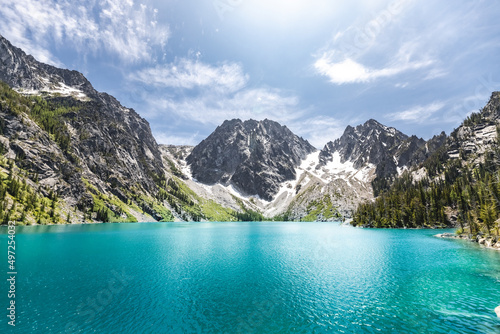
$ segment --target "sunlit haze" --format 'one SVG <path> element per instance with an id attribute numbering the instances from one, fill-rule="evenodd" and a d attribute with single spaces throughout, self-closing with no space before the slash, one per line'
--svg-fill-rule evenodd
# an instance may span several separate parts
<path id="1" fill-rule="evenodd" d="M 500 66 L 497 58 L 500 53 L 500 3 L 493 1 L 416 1 L 410 0 L 380 1 L 287 1 L 283 0 L 133 1 L 106 0 L 101 2 L 82 0 L 76 5 L 73 1 L 37 0 L 4 0 L 0 9 L 0 34 L 41 61 L 83 72 L 98 90 L 107 92 L 148 120 L 158 142 L 168 144 L 197 144 L 226 119 L 270 119 L 280 122 L 319 148 L 341 135 L 347 125 L 357 125 L 373 118 L 384 124 L 427 139 L 444 130 L 448 133 L 470 113 L 483 107 L 493 90 L 500 90 Z"/>

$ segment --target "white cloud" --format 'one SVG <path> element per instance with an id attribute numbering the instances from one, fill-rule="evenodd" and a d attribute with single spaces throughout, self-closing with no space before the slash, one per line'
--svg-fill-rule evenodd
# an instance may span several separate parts
<path id="1" fill-rule="evenodd" d="M 418 70 L 429 67 L 437 63 L 436 59 L 425 47 L 425 41 L 419 35 L 406 34 L 401 38 L 400 29 L 404 29 L 405 25 L 401 26 L 403 20 L 415 2 L 411 0 L 394 0 L 364 24 L 358 22 L 341 31 L 335 33 L 333 38 L 314 55 L 313 69 L 317 74 L 327 77 L 330 82 L 339 85 L 345 84 L 373 82 L 378 79 L 395 77 L 403 73 Z M 434 68 L 426 79 L 434 79 L 442 72 Z"/>
<path id="2" fill-rule="evenodd" d="M 226 63 L 219 66 L 213 66 L 197 61 L 182 59 L 175 64 L 159 65 L 155 67 L 143 69 L 133 74 L 129 75 L 129 80 L 138 81 L 144 84 L 152 85 L 158 87 L 163 87 L 184 88 L 191 89 L 197 87 L 205 87 L 219 90 L 219 89 L 230 92 L 239 90 L 245 86 L 248 80 L 248 75 L 244 74 L 240 65 L 232 63 Z"/>
<path id="3" fill-rule="evenodd" d="M 396 83 L 394 86 L 397 88 L 404 88 L 408 87 L 410 83 L 408 82 L 401 83 L 400 81 L 400 83 Z"/>
<path id="4" fill-rule="evenodd" d="M 231 63 L 225 63 L 214 65 L 187 59 L 180 59 L 172 64 L 159 65 L 151 68 L 143 69 L 128 76 L 128 80 L 136 87 L 135 83 L 140 82 L 145 91 L 137 93 L 149 106 L 146 116 L 155 117 L 163 114 L 204 125 L 218 125 L 225 120 L 234 118 L 259 120 L 267 118 L 284 123 L 297 119 L 305 112 L 299 108 L 299 99 L 292 94 L 286 93 L 279 89 L 266 87 L 247 87 L 250 79 L 239 64 Z"/>
<path id="5" fill-rule="evenodd" d="M 302 119 L 296 120 L 289 124 L 289 128 L 295 133 L 306 139 L 314 146 L 319 149 L 322 149 L 326 143 L 340 137 L 343 133 L 348 123 L 344 121 L 325 115 L 318 115 L 320 116 L 308 117 Z"/>
<path id="6" fill-rule="evenodd" d="M 163 47 L 170 35 L 169 27 L 159 23 L 156 19 L 157 11 L 143 4 L 135 5 L 132 1 L 110 0 L 101 1 L 85 0 L 76 5 L 74 1 L 65 0 L 61 1 L 47 0 L 4 0 L 0 9 L 0 30 L 13 44 L 18 46 L 42 61 L 57 64 L 58 60 L 47 50 L 54 41 L 60 46 L 69 43 L 81 54 L 107 52 L 126 62 L 150 61 L 155 55 L 154 49 Z"/>
<path id="7" fill-rule="evenodd" d="M 409 109 L 399 112 L 388 114 L 386 117 L 390 120 L 394 121 L 396 120 L 403 121 L 411 123 L 422 123 L 427 120 L 438 111 L 442 109 L 446 105 L 442 102 L 435 102 L 430 104 L 422 106 L 415 106 Z"/>
<path id="8" fill-rule="evenodd" d="M 344 83 L 365 82 L 370 78 L 369 70 L 362 65 L 350 59 L 347 59 L 337 63 L 332 62 L 330 58 L 326 55 L 319 59 L 315 62 L 314 66 L 318 73 L 329 78 L 332 83 L 340 84 Z"/>
<path id="9" fill-rule="evenodd" d="M 232 96 L 220 97 L 207 95 L 194 99 L 186 99 L 178 102 L 172 99 L 151 100 L 150 106 L 155 112 L 156 119 L 163 116 L 175 118 L 177 124 L 187 123 L 192 124 L 197 123 L 204 127 L 211 127 L 219 125 L 225 120 L 236 118 L 244 120 L 249 119 L 262 120 L 266 118 L 276 121 L 287 126 L 296 134 L 307 140 L 316 148 L 321 149 L 328 142 L 341 136 L 348 122 L 324 115 L 313 116 L 308 109 L 300 109 L 298 98 L 292 95 L 285 95 L 282 91 L 275 89 L 246 89 Z M 155 136 L 160 143 L 171 144 L 196 144 L 202 139 L 199 134 L 171 135 L 157 134 L 155 130 Z"/>
<path id="10" fill-rule="evenodd" d="M 218 125 L 227 119 L 239 118 L 242 119 L 254 119 L 259 120 L 267 118 L 272 119 L 276 121 L 285 123 L 300 117 L 302 113 L 298 109 L 298 98 L 294 96 L 287 96 L 277 89 L 269 89 L 259 88 L 257 89 L 249 89 L 228 95 L 215 92 L 207 92 L 194 98 L 188 98 L 179 100 L 173 99 L 160 99 L 151 101 L 153 109 L 158 113 L 163 113 L 174 114 L 188 121 L 197 122 L 203 124 L 207 124 Z"/>
<path id="11" fill-rule="evenodd" d="M 179 133 L 174 130 L 168 133 L 162 132 L 156 133 L 155 131 L 154 136 L 156 140 L 159 144 L 176 145 L 192 145 L 192 146 L 196 145 L 201 141 L 199 137 L 199 132 L 191 133 Z"/>
<path id="12" fill-rule="evenodd" d="M 243 89 L 235 93 L 215 89 L 211 90 L 206 89 L 200 94 L 194 97 L 184 97 L 181 93 L 171 98 L 164 98 L 160 92 L 148 93 L 144 100 L 147 117 L 156 119 L 158 124 L 151 124 L 158 142 L 166 144 L 182 144 L 195 145 L 208 134 L 201 135 L 197 133 L 178 133 L 178 128 L 212 128 L 219 125 L 225 120 L 237 118 L 244 120 L 250 119 L 261 120 L 267 118 L 278 122 L 283 125 L 289 125 L 293 123 L 300 123 L 299 119 L 305 115 L 305 111 L 300 109 L 298 105 L 299 101 L 297 97 L 289 94 L 284 94 L 280 89 L 266 88 L 256 88 L 252 89 Z M 170 134 L 165 134 L 165 127 L 160 124 L 175 124 Z"/>
<path id="13" fill-rule="evenodd" d="M 372 81 L 384 77 L 391 77 L 409 70 L 414 70 L 431 65 L 434 61 L 430 60 L 411 61 L 410 56 L 404 53 L 402 48 L 396 58 L 384 68 L 378 69 L 369 68 L 349 58 L 335 62 L 333 54 L 325 54 L 318 59 L 314 64 L 315 70 L 321 75 L 328 77 L 330 82 L 335 84 L 358 83 L 363 83 Z"/>

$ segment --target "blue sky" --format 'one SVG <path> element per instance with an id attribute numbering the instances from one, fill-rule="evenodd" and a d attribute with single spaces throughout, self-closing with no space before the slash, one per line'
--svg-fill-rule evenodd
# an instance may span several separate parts
<path id="1" fill-rule="evenodd" d="M 351 1 L 321 0 L 165 0 L 159 1 L 109 0 L 105 1 L 0 0 L 0 34 L 41 61 L 84 73 L 97 90 L 111 93 L 126 106 L 131 107 L 148 120 L 158 142 L 168 144 L 197 144 L 226 119 L 270 119 L 280 122 L 319 148 L 342 134 L 346 126 L 360 124 L 371 118 L 409 134 L 415 134 L 426 139 L 444 130 L 448 133 L 460 123 L 467 114 L 484 106 L 492 91 L 500 89 L 500 1 L 477 1 L 355 0 Z"/>

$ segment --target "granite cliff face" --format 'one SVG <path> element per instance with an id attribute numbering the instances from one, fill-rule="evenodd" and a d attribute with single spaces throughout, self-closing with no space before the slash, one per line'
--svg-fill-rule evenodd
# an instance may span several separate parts
<path id="1" fill-rule="evenodd" d="M 480 160 L 483 154 L 496 144 L 498 134 L 497 129 L 500 118 L 500 92 L 493 92 L 487 104 L 479 113 L 475 113 L 471 115 L 456 129 L 452 132 L 447 141 L 447 153 L 450 158 L 457 158 L 461 156 L 466 159 Z"/>
<path id="2" fill-rule="evenodd" d="M 8 156 L 23 157 L 17 161 L 19 166 L 36 175 L 39 183 L 58 191 L 68 205 L 76 205 L 83 212 L 95 209 L 95 195 L 115 196 L 124 203 L 135 201 L 140 196 L 154 198 L 158 192 L 158 186 L 165 177 L 165 169 L 158 146 L 151 132 L 148 122 L 131 109 L 123 107 L 114 97 L 104 93 L 97 92 L 83 75 L 79 72 L 62 69 L 41 63 L 10 44 L 7 40 L 0 36 L 0 80 L 19 93 L 22 98 L 4 96 L 4 106 L 1 111 L 3 130 L 0 139 Z M 137 201 L 143 208 L 145 214 L 156 220 L 163 219 L 150 205 Z M 12 99 L 21 101 L 27 113 L 14 113 L 12 109 Z M 105 207 L 121 215 L 123 210 L 110 204 Z M 36 113 L 32 110 L 32 103 L 44 111 Z M 142 220 L 145 216 L 140 213 L 135 217 Z M 57 138 L 64 137 L 63 146 Z M 48 114 L 44 119 L 40 114 L 44 112 Z"/>
<path id="3" fill-rule="evenodd" d="M 25 95 L 44 95 L 56 104 L 76 109 L 61 116 L 70 137 L 72 154 L 77 155 L 84 177 L 95 178 L 100 188 L 108 190 L 117 188 L 109 186 L 119 184 L 129 188 L 135 185 L 152 194 L 155 190 L 155 184 L 151 176 L 161 177 L 164 168 L 158 146 L 152 135 L 148 122 L 131 109 L 123 107 L 115 98 L 107 94 L 97 92 L 81 73 L 58 68 L 38 62 L 0 36 L 0 58 L 1 64 L 0 79 L 8 84 L 11 88 Z"/>
<path id="4" fill-rule="evenodd" d="M 192 152 L 187 158 L 193 177 L 202 183 L 211 184 L 219 183 L 233 186 L 244 194 L 257 196 L 268 201 L 276 194 L 282 182 L 296 178 L 295 169 L 307 155 L 317 150 L 305 140 L 293 134 L 287 127 L 270 120 L 258 121 L 252 120 L 242 121 L 237 119 L 224 122 L 207 138 L 194 148 Z"/>
<path id="5" fill-rule="evenodd" d="M 359 168 L 369 163 L 376 165 L 388 159 L 394 149 L 409 137 L 394 128 L 387 127 L 372 119 L 354 128 L 349 125 L 340 138 L 332 142 L 327 143 L 320 154 L 320 161 L 323 165 L 332 160 L 333 153 L 337 152 L 340 156 L 342 162 L 349 161 L 353 162 L 355 168 Z"/>
<path id="6" fill-rule="evenodd" d="M 372 119 L 354 128 L 349 125 L 342 136 L 338 139 L 332 142 L 327 143 L 320 154 L 320 167 L 333 160 L 333 154 L 339 154 L 341 162 L 351 161 L 356 169 L 369 165 L 376 167 L 376 177 L 390 177 L 399 174 L 405 169 L 409 168 L 422 162 L 427 158 L 444 143 L 446 136 L 444 132 L 427 142 L 424 140 L 415 136 L 410 137 L 395 129 L 381 124 Z"/>
<path id="7" fill-rule="evenodd" d="M 14 46 L 0 34 L 0 80 L 6 83 L 11 87 L 19 91 L 27 94 L 54 93 L 65 96 L 72 96 L 80 99 L 84 99 L 89 95 L 96 97 L 97 93 L 87 79 L 80 72 L 62 69 L 49 65 L 38 62 L 35 58 L 27 54 L 22 50 Z"/>
<path id="8" fill-rule="evenodd" d="M 226 121 L 196 147 L 158 145 L 153 137 L 148 123 L 133 110 L 123 106 L 112 96 L 96 91 L 81 73 L 40 63 L 0 36 L 0 194 L 8 192 L 10 196 L 4 197 L 0 220 L 7 214 L 29 222 L 63 222 L 63 217 L 68 222 L 103 221 L 210 220 L 254 219 L 263 217 L 290 220 L 333 220 L 349 216 L 361 202 L 373 200 L 380 190 L 388 189 L 396 177 L 407 170 L 418 179 L 427 173 L 428 160 L 433 158 L 433 164 L 459 157 L 475 162 L 484 160 L 482 154 L 494 146 L 497 139 L 497 125 L 500 118 L 500 93 L 496 92 L 481 113 L 472 115 L 448 137 L 443 133 L 427 141 L 401 132 L 372 120 L 355 127 L 348 126 L 341 137 L 329 143 L 320 151 L 282 125 L 267 119 L 262 121 L 233 119 Z M 18 179 L 22 182 L 21 194 L 15 186 Z M 35 194 L 34 204 L 25 202 Z M 50 212 L 44 208 L 50 204 Z"/>

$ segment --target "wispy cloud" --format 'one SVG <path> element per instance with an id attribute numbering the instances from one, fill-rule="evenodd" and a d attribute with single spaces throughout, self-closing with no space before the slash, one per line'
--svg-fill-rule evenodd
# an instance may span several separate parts
<path id="1" fill-rule="evenodd" d="M 250 85 L 250 76 L 246 74 L 241 65 L 227 62 L 211 65 L 198 60 L 184 59 L 179 59 L 174 63 L 155 66 L 134 72 L 126 77 L 134 87 L 138 81 L 144 89 L 138 95 L 142 101 L 147 104 L 146 116 L 152 118 L 169 118 L 179 124 L 189 124 L 207 128 L 219 125 L 225 120 L 234 118 L 262 120 L 266 118 L 274 120 L 286 125 L 290 125 L 307 115 L 307 110 L 301 108 L 299 98 L 292 93 L 274 87 L 254 87 Z M 159 133 L 163 141 L 174 140 L 178 143 L 182 138 Z M 186 133 L 185 142 L 193 143 L 196 139 Z"/>
<path id="2" fill-rule="evenodd" d="M 193 132 L 178 132 L 175 134 L 170 134 L 162 132 L 157 132 L 159 133 L 154 133 L 155 138 L 157 142 L 161 144 L 176 145 L 197 145 L 200 141 L 199 132 L 191 133 Z"/>
<path id="3" fill-rule="evenodd" d="M 386 118 L 392 121 L 404 121 L 410 123 L 422 123 L 426 121 L 437 112 L 443 109 L 446 103 L 440 102 L 435 102 L 430 104 L 421 106 L 415 106 L 406 110 L 399 112 L 392 113 L 387 115 Z"/>
<path id="4" fill-rule="evenodd" d="M 410 35 L 404 40 L 394 37 L 394 34 L 398 35 L 396 27 L 400 27 L 402 18 L 412 6 L 414 1 L 410 0 L 395 0 L 364 24 L 357 22 L 343 31 L 336 32 L 333 38 L 322 48 L 316 53 L 313 68 L 317 74 L 327 77 L 330 82 L 336 85 L 358 83 L 368 83 L 383 78 L 395 77 L 403 73 L 427 68 L 437 62 L 429 53 L 424 51 L 423 43 L 419 36 Z M 437 73 L 442 73 L 434 69 L 433 75 L 428 75 L 428 79 L 438 77 Z"/>
<path id="5" fill-rule="evenodd" d="M 266 88 L 245 89 L 234 94 L 221 94 L 215 91 L 206 92 L 196 97 L 164 99 L 157 99 L 150 102 L 153 109 L 157 113 L 174 114 L 186 121 L 197 122 L 203 124 L 208 124 L 217 125 L 228 119 L 236 118 L 245 119 L 253 119 L 260 120 L 265 118 L 269 118 L 284 123 L 294 120 L 301 116 L 304 112 L 298 109 L 298 97 L 291 95 L 286 95 L 278 89 Z"/>
<path id="6" fill-rule="evenodd" d="M 155 54 L 154 49 L 163 47 L 170 36 L 169 27 L 156 21 L 157 9 L 149 7 L 143 4 L 136 4 L 132 1 L 111 0 L 97 1 L 89 0 L 81 1 L 77 4 L 73 1 L 65 0 L 61 1 L 49 0 L 3 0 L 0 12 L 0 31 L 13 43 L 42 61 L 59 65 L 59 61 L 49 50 L 49 46 L 54 42 L 59 46 L 69 43 L 81 54 L 99 54 L 106 52 L 128 63 L 152 60 Z"/>
<path id="7" fill-rule="evenodd" d="M 239 90 L 245 86 L 248 81 L 248 75 L 244 74 L 241 66 L 234 63 L 225 63 L 219 66 L 214 66 L 203 63 L 200 61 L 195 61 L 187 59 L 182 59 L 174 64 L 160 65 L 150 68 L 146 68 L 129 75 L 129 80 L 138 81 L 144 84 L 152 85 L 158 87 L 166 87 L 191 89 L 197 87 L 205 87 L 210 89 L 221 90 L 231 92 Z"/>
<path id="8" fill-rule="evenodd" d="M 334 62 L 332 56 L 324 55 L 315 62 L 314 67 L 318 73 L 329 78 L 329 81 L 335 84 L 358 83 L 368 82 L 383 77 L 391 77 L 406 71 L 418 69 L 432 64 L 432 60 L 420 61 L 410 61 L 402 59 L 399 59 L 390 64 L 386 67 L 379 69 L 369 68 L 349 58 L 346 59 L 339 62 Z"/>
<path id="9" fill-rule="evenodd" d="M 295 133 L 300 135 L 309 141 L 314 146 L 321 150 L 326 143 L 340 137 L 349 123 L 350 122 L 324 115 L 317 115 L 319 116 L 308 117 L 304 119 L 296 120 L 289 124 L 289 128 Z"/>

